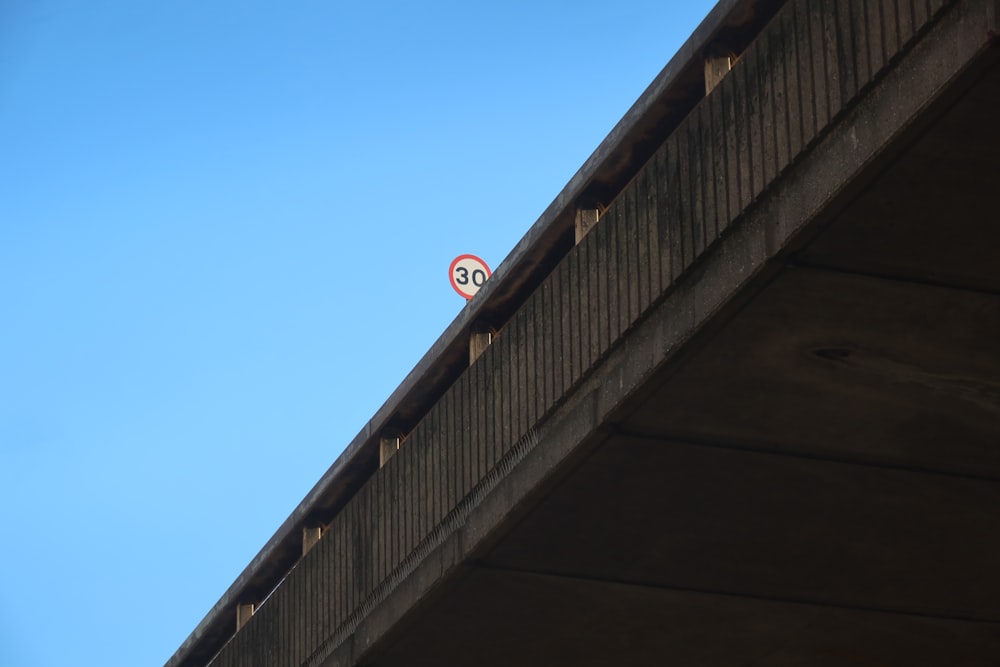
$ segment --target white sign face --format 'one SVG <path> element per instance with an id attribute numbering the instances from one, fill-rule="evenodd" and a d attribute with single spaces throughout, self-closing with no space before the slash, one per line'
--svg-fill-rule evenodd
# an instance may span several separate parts
<path id="1" fill-rule="evenodd" d="M 479 290 L 491 274 L 490 269 L 482 259 L 470 254 L 463 254 L 453 260 L 449 270 L 451 284 L 456 291 L 466 299 L 471 299 Z"/>

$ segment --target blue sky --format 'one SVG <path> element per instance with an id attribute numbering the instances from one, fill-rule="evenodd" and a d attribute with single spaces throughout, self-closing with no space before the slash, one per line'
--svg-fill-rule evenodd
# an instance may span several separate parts
<path id="1" fill-rule="evenodd" d="M 712 2 L 448 2 L 203 0 L 5 0 L 0 5 L 0 444 L 0 665 L 160 665 L 168 658 L 465 304 L 448 283 L 448 263 L 459 254 L 475 253 L 496 267 L 708 12 Z"/>

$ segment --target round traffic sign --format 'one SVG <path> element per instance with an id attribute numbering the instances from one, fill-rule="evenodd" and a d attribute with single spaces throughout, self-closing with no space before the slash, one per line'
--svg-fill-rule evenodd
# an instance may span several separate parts
<path id="1" fill-rule="evenodd" d="M 455 290 L 466 299 L 471 299 L 479 290 L 492 273 L 484 261 L 475 255 L 463 254 L 453 260 L 449 270 L 450 281 Z"/>

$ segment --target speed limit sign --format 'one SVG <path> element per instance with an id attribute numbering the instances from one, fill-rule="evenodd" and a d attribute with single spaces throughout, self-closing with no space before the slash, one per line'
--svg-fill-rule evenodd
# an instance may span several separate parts
<path id="1" fill-rule="evenodd" d="M 479 290 L 492 273 L 484 261 L 475 255 L 463 254 L 453 260 L 449 270 L 451 284 L 456 291 L 466 299 L 471 299 Z"/>

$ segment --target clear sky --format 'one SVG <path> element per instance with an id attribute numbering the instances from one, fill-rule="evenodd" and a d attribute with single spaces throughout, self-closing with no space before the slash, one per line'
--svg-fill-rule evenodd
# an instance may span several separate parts
<path id="1" fill-rule="evenodd" d="M 708 12 L 713 2 L 508 0 L 503 3 L 301 0 L 0 0 L 0 527 L 0 666 L 162 665 L 466 303 L 448 284 L 448 263 L 459 254 L 474 252 L 496 267 Z"/>

